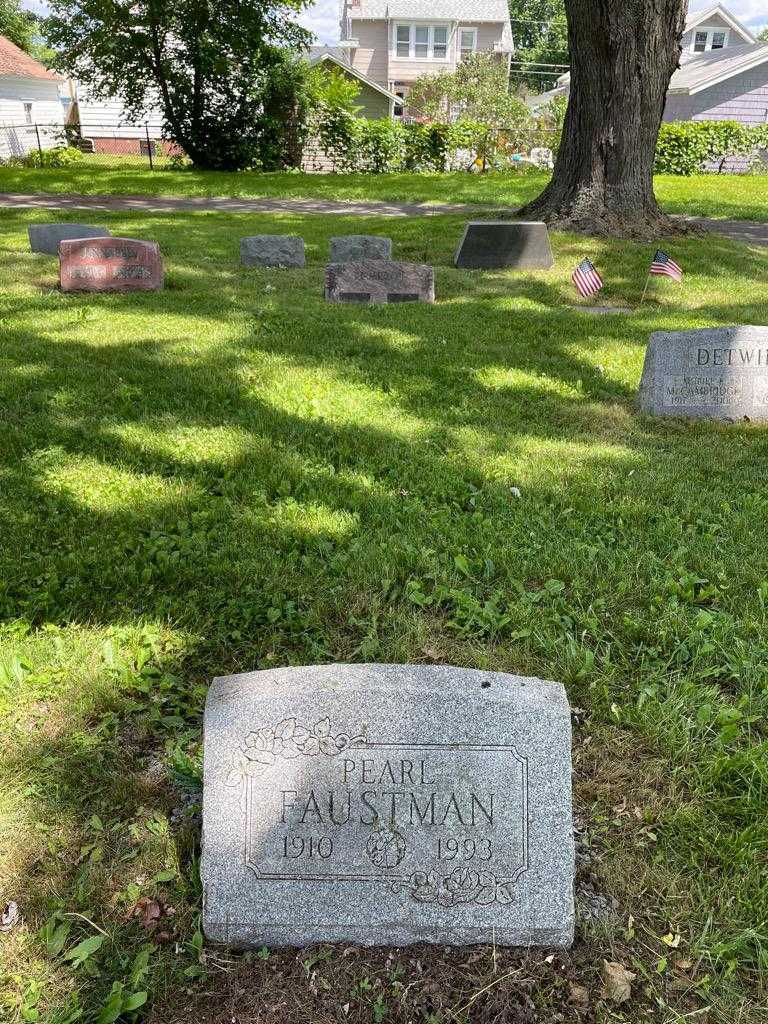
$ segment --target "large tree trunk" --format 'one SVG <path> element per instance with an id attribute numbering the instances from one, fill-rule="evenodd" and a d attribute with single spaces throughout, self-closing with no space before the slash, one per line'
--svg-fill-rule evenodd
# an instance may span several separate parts
<path id="1" fill-rule="evenodd" d="M 519 213 L 565 227 L 595 234 L 644 238 L 675 229 L 675 224 L 661 213 L 654 196 L 652 179 L 655 149 L 670 79 L 678 64 L 688 0 L 565 0 L 571 61 L 571 85 L 562 141 L 551 182 L 540 196 Z"/>

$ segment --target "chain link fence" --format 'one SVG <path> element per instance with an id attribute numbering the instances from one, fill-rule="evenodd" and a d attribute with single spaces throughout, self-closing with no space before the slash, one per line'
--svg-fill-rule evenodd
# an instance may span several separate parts
<path id="1" fill-rule="evenodd" d="M 60 167 L 90 165 L 113 169 L 146 168 L 153 169 L 172 166 L 184 155 L 175 143 L 163 139 L 161 127 L 157 124 L 126 124 L 86 123 L 76 125 L 25 123 L 12 125 L 0 125 L 0 162 L 12 166 L 37 167 Z"/>

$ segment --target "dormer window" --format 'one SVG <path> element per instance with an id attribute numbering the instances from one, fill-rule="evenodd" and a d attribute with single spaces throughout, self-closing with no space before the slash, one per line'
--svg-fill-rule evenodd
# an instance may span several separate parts
<path id="1" fill-rule="evenodd" d="M 726 48 L 730 30 L 708 27 L 697 28 L 694 33 L 691 48 L 692 52 L 701 53 Z"/>
<path id="2" fill-rule="evenodd" d="M 433 60 L 446 61 L 448 56 L 449 26 L 445 24 L 403 23 L 395 24 L 394 45 L 394 55 L 401 59 L 413 59 L 422 61 Z"/>

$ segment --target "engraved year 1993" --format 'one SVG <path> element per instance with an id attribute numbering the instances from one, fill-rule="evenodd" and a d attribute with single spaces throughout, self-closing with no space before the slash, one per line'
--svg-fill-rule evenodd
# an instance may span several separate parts
<path id="1" fill-rule="evenodd" d="M 492 860 L 492 847 L 489 839 L 478 840 L 467 838 L 462 839 L 448 838 L 444 839 L 440 838 L 437 844 L 438 860 L 453 860 L 458 859 L 467 861 L 476 859 L 487 861 Z"/>

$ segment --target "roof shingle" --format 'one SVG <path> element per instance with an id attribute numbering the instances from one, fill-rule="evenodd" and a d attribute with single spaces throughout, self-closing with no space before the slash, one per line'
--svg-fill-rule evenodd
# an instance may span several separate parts
<path id="1" fill-rule="evenodd" d="M 50 80 L 57 81 L 61 80 L 59 76 L 50 71 L 4 36 L 0 36 L 0 76 L 15 76 Z"/>

